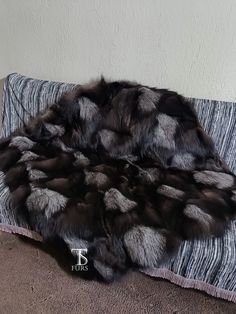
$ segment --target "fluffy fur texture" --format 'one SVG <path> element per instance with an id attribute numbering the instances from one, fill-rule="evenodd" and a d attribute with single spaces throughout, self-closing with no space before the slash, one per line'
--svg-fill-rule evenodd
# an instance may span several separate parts
<path id="1" fill-rule="evenodd" d="M 0 144 L 0 171 L 5 172 L 5 182 L 11 192 L 11 200 L 18 214 L 24 216 L 33 229 L 41 234 L 47 242 L 55 238 L 63 239 L 70 248 L 88 248 L 89 267 L 95 270 L 105 281 L 112 281 L 116 276 L 135 266 L 142 267 L 157 266 L 161 258 L 174 252 L 184 239 L 219 236 L 225 231 L 230 220 L 234 218 L 236 207 L 236 179 L 220 159 L 211 140 L 202 129 L 191 104 L 183 97 L 174 92 L 153 88 L 130 82 L 107 82 L 102 79 L 86 86 L 78 86 L 71 92 L 63 96 L 58 104 L 53 105 L 30 121 L 25 127 L 13 133 L 11 137 L 2 140 Z"/>

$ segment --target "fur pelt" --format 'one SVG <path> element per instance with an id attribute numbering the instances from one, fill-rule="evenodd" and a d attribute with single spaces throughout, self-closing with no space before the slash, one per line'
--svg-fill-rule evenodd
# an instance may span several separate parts
<path id="1" fill-rule="evenodd" d="M 17 214 L 27 220 L 32 229 L 40 233 L 46 242 L 56 238 L 63 239 L 69 246 L 73 243 L 82 248 L 87 248 L 90 265 L 105 281 L 112 281 L 119 274 L 134 266 L 143 267 L 157 266 L 161 259 L 168 254 L 173 254 L 183 240 L 196 238 L 221 236 L 234 216 L 236 208 L 236 184 L 235 177 L 219 157 L 212 141 L 203 130 L 199 123 L 192 105 L 188 100 L 174 92 L 162 89 L 152 88 L 129 82 L 106 82 L 103 78 L 87 85 L 75 87 L 73 91 L 64 95 L 57 104 L 54 104 L 31 120 L 23 128 L 16 131 L 8 138 L 2 140 L 0 144 L 0 170 L 5 173 L 5 184 L 9 187 L 12 204 Z"/>

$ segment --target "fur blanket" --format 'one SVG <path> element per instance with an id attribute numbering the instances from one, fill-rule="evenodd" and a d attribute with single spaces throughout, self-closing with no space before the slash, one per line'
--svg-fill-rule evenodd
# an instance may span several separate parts
<path id="1" fill-rule="evenodd" d="M 40 233 L 46 241 L 58 238 L 62 239 L 71 247 L 88 248 L 87 257 L 90 262 L 90 268 L 107 281 L 113 280 L 117 274 L 124 273 L 129 267 L 153 267 L 168 254 L 173 254 L 183 240 L 197 238 L 218 236 L 222 234 L 235 214 L 236 191 L 235 178 L 220 159 L 211 140 L 204 132 L 199 124 L 191 103 L 176 93 L 127 82 L 117 82 L 107 83 L 102 79 L 86 86 L 78 86 L 71 92 L 63 96 L 59 102 L 29 121 L 30 122 L 0 143 L 0 169 L 5 175 L 5 184 L 9 187 L 12 205 L 16 212 L 16 216 L 24 217 L 33 230 Z"/>

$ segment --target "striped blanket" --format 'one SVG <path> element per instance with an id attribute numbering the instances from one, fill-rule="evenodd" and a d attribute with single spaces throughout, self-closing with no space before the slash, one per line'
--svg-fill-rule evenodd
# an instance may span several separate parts
<path id="1" fill-rule="evenodd" d="M 176 256 L 170 259 L 161 262 L 158 268 L 144 270 L 146 273 L 154 277 L 160 277 L 165 278 L 184 287 L 189 287 L 203 290 L 212 295 L 236 302 L 236 271 L 234 265 L 236 258 L 236 247 L 234 239 L 236 224 L 232 223 L 231 229 L 227 232 L 223 238 L 204 240 L 188 241 L 184 242 Z M 55 102 L 60 96 L 65 91 L 72 88 L 73 84 L 58 83 L 45 81 L 35 80 L 16 74 L 12 74 L 7 77 L 4 85 L 3 102 L 3 122 L 2 135 L 7 136 L 14 130 L 19 127 L 30 118 L 49 105 Z M 201 100 L 194 100 L 196 110 L 204 129 L 214 140 L 219 153 L 224 159 L 232 171 L 236 172 L 236 163 L 233 152 L 236 150 L 235 133 L 236 132 L 235 125 L 236 121 L 235 116 L 236 105 L 230 103 Z M 0 176 L 0 226 L 1 230 L 10 231 L 23 234 L 36 239 L 40 239 L 40 236 L 31 231 L 27 225 L 19 224 L 17 217 L 9 216 L 8 205 L 9 205 L 8 192 Z"/>

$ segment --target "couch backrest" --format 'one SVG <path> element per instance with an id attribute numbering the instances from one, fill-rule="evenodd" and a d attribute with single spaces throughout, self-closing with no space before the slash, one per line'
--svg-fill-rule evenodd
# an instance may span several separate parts
<path id="1" fill-rule="evenodd" d="M 57 101 L 61 94 L 68 90 L 73 88 L 74 84 L 46 81 L 29 78 L 16 73 L 11 74 L 5 79 L 3 93 L 3 103 L 2 136 L 7 136 L 15 129 L 22 126 L 22 121 L 27 121 L 30 117 L 35 115 L 41 110 Z M 232 171 L 236 172 L 236 103 L 198 99 L 191 99 L 197 112 L 200 121 L 204 129 L 213 139 L 220 155 L 226 162 Z"/>

